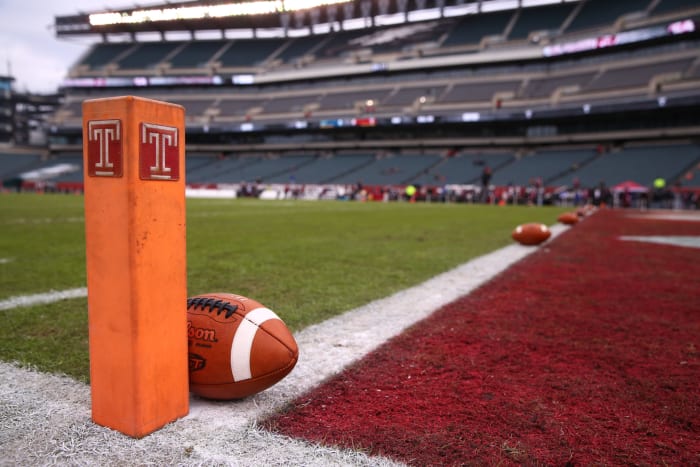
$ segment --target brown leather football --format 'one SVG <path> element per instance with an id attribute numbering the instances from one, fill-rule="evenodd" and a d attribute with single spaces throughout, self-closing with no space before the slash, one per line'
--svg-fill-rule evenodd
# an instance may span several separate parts
<path id="1" fill-rule="evenodd" d="M 551 236 L 551 232 L 546 225 L 538 223 L 526 223 L 516 227 L 512 233 L 512 238 L 519 243 L 523 245 L 528 245 L 528 246 L 540 244 L 545 241 Z"/>
<path id="2" fill-rule="evenodd" d="M 187 310 L 189 372 L 190 391 L 202 397 L 225 400 L 243 398 L 263 391 L 281 380 L 294 368 L 298 358 L 298 349 L 295 339 L 283 321 L 272 311 L 253 299 L 229 293 L 211 293 L 188 298 Z"/>
<path id="3" fill-rule="evenodd" d="M 563 224 L 568 225 L 572 225 L 576 224 L 579 220 L 579 217 L 577 213 L 573 212 L 565 212 L 567 213 L 563 213 L 558 217 L 558 221 Z"/>

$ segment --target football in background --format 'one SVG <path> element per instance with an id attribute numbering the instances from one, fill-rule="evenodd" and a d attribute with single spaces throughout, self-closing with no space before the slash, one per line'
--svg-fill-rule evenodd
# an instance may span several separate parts
<path id="1" fill-rule="evenodd" d="M 579 220 L 579 217 L 577 213 L 573 212 L 565 212 L 567 213 L 563 213 L 558 217 L 558 221 L 563 224 L 568 225 L 572 225 L 576 224 Z"/>
<path id="2" fill-rule="evenodd" d="M 541 244 L 551 236 L 551 232 L 546 225 L 538 223 L 526 223 L 516 227 L 512 233 L 512 238 L 520 244 L 529 246 Z"/>
<path id="3" fill-rule="evenodd" d="M 597 209 L 593 206 L 588 204 L 578 208 L 576 212 L 578 216 L 582 218 L 588 216 L 589 216 L 595 212 L 596 210 Z"/>
<path id="4" fill-rule="evenodd" d="M 187 310 L 189 376 L 190 391 L 204 398 L 226 400 L 243 398 L 263 391 L 281 380 L 294 368 L 298 358 L 298 349 L 295 339 L 283 321 L 272 311 L 253 299 L 229 293 L 211 293 L 188 298 Z"/>

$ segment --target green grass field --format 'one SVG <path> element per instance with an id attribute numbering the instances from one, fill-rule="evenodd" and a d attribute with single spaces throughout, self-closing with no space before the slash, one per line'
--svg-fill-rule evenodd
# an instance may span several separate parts
<path id="1" fill-rule="evenodd" d="M 552 225 L 564 209 L 445 204 L 374 203 L 236 200 L 187 200 L 187 247 L 188 295 L 218 291 L 238 293 L 256 299 L 275 311 L 294 331 L 418 283 L 480 255 L 511 243 L 510 233 L 518 223 L 541 222 Z M 17 296 L 86 286 L 85 267 L 83 197 L 72 195 L 2 194 L 0 198 L 0 300 Z M 3 322 L 0 332 L 0 359 L 38 368 L 43 371 L 66 373 L 85 382 L 89 376 L 87 334 L 87 299 L 66 300 L 47 305 L 0 310 Z"/>

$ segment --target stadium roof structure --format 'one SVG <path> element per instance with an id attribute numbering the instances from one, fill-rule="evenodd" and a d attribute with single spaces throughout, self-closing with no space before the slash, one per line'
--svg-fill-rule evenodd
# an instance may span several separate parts
<path id="1" fill-rule="evenodd" d="M 243 29 L 257 31 L 275 29 L 286 35 L 290 29 L 305 29 L 315 32 L 316 25 L 328 25 L 324 32 L 354 28 L 387 25 L 506 10 L 557 3 L 571 3 L 581 0 L 480 0 L 476 1 L 454 0 L 221 0 L 168 2 L 117 10 L 87 12 L 55 17 L 55 30 L 58 37 L 81 35 L 97 35 L 151 33 L 164 33 L 172 31 L 237 30 Z"/>

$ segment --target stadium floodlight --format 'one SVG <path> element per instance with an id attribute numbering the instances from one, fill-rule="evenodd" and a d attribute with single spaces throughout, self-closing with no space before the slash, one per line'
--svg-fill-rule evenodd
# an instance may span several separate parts
<path id="1" fill-rule="evenodd" d="M 331 32 L 331 31 L 340 29 L 340 23 L 334 22 L 333 24 L 329 23 L 317 24 L 312 26 L 312 30 L 314 34 L 323 34 Z M 292 31 L 289 31 L 288 35 L 292 38 Z"/>
<path id="2" fill-rule="evenodd" d="M 352 0 L 258 0 L 249 2 L 225 3 L 210 5 L 189 6 L 166 8 L 159 8 L 141 9 L 130 11 L 94 13 L 89 15 L 89 22 L 91 26 L 101 26 L 123 24 L 134 24 L 150 22 L 157 22 L 183 20 L 193 20 L 211 18 L 221 18 L 241 16 L 250 16 L 307 10 L 323 6 L 347 3 Z"/>
<path id="3" fill-rule="evenodd" d="M 444 8 L 443 15 L 445 17 L 451 17 L 462 16 L 470 14 L 475 14 L 479 12 L 477 3 L 472 3 L 468 4 L 462 4 L 447 6 Z"/>
<path id="4" fill-rule="evenodd" d="M 394 14 L 379 15 L 374 17 L 375 25 L 378 26 L 387 26 L 405 23 L 405 13 L 398 13 Z"/>
<path id="5" fill-rule="evenodd" d="M 306 10 L 323 6 L 328 6 L 338 4 L 346 3 L 352 0 L 283 0 L 282 2 L 284 11 L 289 11 Z"/>
<path id="6" fill-rule="evenodd" d="M 305 37 L 311 35 L 311 31 L 310 28 L 306 27 L 307 28 L 295 29 L 291 29 L 287 30 L 287 37 L 292 38 L 301 37 Z"/>
<path id="7" fill-rule="evenodd" d="M 342 22 L 342 26 L 343 30 L 356 30 L 363 29 L 367 27 L 367 22 L 366 18 L 355 18 L 351 19 L 347 19 Z"/>
<path id="8" fill-rule="evenodd" d="M 561 3 L 561 0 L 522 0 L 522 7 L 530 7 L 546 5 L 558 3 Z"/>
<path id="9" fill-rule="evenodd" d="M 231 80 L 233 84 L 244 85 L 248 85 L 253 84 L 255 83 L 255 79 L 254 75 L 248 74 L 243 74 L 239 75 L 233 75 L 231 79 Z"/>
<path id="10" fill-rule="evenodd" d="M 519 0 L 493 0 L 489 2 L 481 2 L 481 13 L 500 11 L 517 9 L 519 5 Z"/>
<path id="11" fill-rule="evenodd" d="M 422 10 L 412 11 L 407 14 L 408 22 L 421 22 L 430 20 L 439 19 L 442 15 L 442 11 L 438 8 L 434 8 Z"/>

